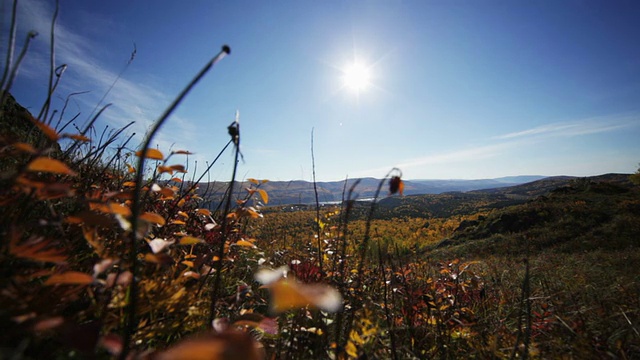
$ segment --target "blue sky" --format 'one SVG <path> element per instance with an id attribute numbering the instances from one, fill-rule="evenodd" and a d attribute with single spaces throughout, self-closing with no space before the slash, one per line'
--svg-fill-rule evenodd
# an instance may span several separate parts
<path id="1" fill-rule="evenodd" d="M 226 43 L 233 49 L 197 86 L 169 120 L 154 143 L 167 154 L 170 148 L 191 150 L 200 169 L 228 142 L 227 127 L 239 109 L 245 162 L 240 165 L 239 176 L 274 180 L 311 179 L 311 132 L 313 128 L 317 179 L 324 181 L 367 176 L 381 177 L 397 165 L 408 179 L 474 179 L 526 174 L 587 176 L 613 172 L 635 172 L 640 161 L 640 7 L 635 1 L 298 1 L 157 1 L 62 1 L 56 31 L 56 64 L 69 64 L 56 95 L 62 99 L 72 92 L 91 91 L 75 97 L 65 118 L 81 113 L 76 124 L 82 125 L 128 61 L 135 42 L 137 54 L 104 102 L 114 104 L 101 116 L 99 125 L 117 128 L 135 120 L 136 145 L 148 127 L 197 72 Z M 54 1 L 20 0 L 18 44 L 21 48 L 27 30 L 38 30 L 12 91 L 17 100 L 37 114 L 45 98 L 48 75 L 49 31 Z M 370 86 L 358 92 L 345 88 L 343 70 L 356 60 L 367 65 L 371 73 Z M 2 0 L 1 48 L 4 67 L 11 0 Z M 233 156 L 228 152 L 212 170 L 211 180 L 228 180 Z M 62 100 L 53 105 L 60 110 Z"/>

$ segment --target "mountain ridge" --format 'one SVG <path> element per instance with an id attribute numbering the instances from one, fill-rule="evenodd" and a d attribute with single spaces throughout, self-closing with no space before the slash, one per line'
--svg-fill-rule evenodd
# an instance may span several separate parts
<path id="1" fill-rule="evenodd" d="M 454 193 L 501 193 L 515 197 L 527 197 L 538 193 L 542 194 L 562 185 L 567 182 L 582 177 L 564 176 L 557 176 L 547 177 L 536 175 L 521 175 L 487 179 L 465 180 L 448 179 L 442 180 L 432 179 L 404 180 L 404 195 L 420 195 Z M 289 181 L 269 181 L 258 185 L 269 194 L 269 205 L 314 204 L 316 200 L 313 182 L 301 180 L 293 180 Z M 327 203 L 341 201 L 355 182 L 359 182 L 353 193 L 354 199 L 366 199 L 374 196 L 381 179 L 369 178 L 351 179 L 338 181 L 316 182 L 319 203 Z M 200 185 L 201 196 L 213 205 L 223 198 L 228 185 L 226 181 Z M 243 198 L 246 194 L 245 189 L 253 185 L 248 180 L 235 183 L 234 190 L 238 198 Z M 583 178 L 594 179 L 613 175 L 611 173 L 596 176 Z M 385 186 L 380 193 L 381 197 L 388 193 Z M 532 189 L 518 187 L 526 184 L 531 184 Z M 205 195 L 203 189 L 213 190 Z"/>

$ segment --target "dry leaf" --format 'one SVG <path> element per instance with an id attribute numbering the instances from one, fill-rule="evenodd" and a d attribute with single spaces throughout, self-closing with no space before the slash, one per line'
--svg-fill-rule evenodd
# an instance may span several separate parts
<path id="1" fill-rule="evenodd" d="M 175 151 L 174 154 L 182 154 L 189 155 L 193 154 L 192 152 L 184 150 L 177 150 L 179 151 Z"/>
<path id="2" fill-rule="evenodd" d="M 158 150 L 156 149 L 151 148 L 147 149 L 144 155 L 146 158 L 158 160 L 163 160 L 164 158 L 163 154 Z M 141 149 L 141 151 L 136 152 L 136 156 L 140 157 L 143 154 Z"/>
<path id="3" fill-rule="evenodd" d="M 140 216 L 140 219 L 147 221 L 147 222 L 156 224 L 161 226 L 165 225 L 165 218 L 160 215 L 156 213 L 150 212 L 146 212 Z"/>
<path id="4" fill-rule="evenodd" d="M 268 286 L 271 293 L 271 300 L 270 307 L 272 312 L 279 313 L 292 309 L 310 306 L 318 308 L 327 312 L 338 312 L 342 307 L 342 297 L 338 291 L 329 285 L 321 284 L 303 284 L 294 279 L 282 278 Z"/>
<path id="5" fill-rule="evenodd" d="M 196 237 L 188 236 L 184 236 L 179 240 L 179 244 L 182 245 L 191 245 L 200 243 L 205 242 L 201 239 Z"/>
<path id="6" fill-rule="evenodd" d="M 196 212 L 201 215 L 207 216 L 211 216 L 211 211 L 207 209 L 205 209 L 199 208 L 201 209 L 197 209 Z"/>
<path id="7" fill-rule="evenodd" d="M 17 150 L 31 154 L 35 154 L 37 151 L 33 146 L 27 143 L 22 142 L 18 142 L 11 145 Z"/>
<path id="8" fill-rule="evenodd" d="M 59 284 L 76 285 L 84 285 L 93 283 L 93 278 L 91 275 L 79 272 L 73 271 L 68 271 L 60 274 L 55 274 L 48 278 L 44 285 L 55 285 Z"/>
<path id="9" fill-rule="evenodd" d="M 34 172 L 46 172 L 74 176 L 77 174 L 70 169 L 67 165 L 60 161 L 46 157 L 39 157 L 28 163 L 27 170 Z"/>
<path id="10" fill-rule="evenodd" d="M 60 137 L 56 131 L 52 128 L 46 124 L 41 122 L 36 119 L 32 117 L 30 119 L 51 141 L 56 141 L 60 139 Z"/>
<path id="11" fill-rule="evenodd" d="M 240 240 L 235 243 L 236 246 L 247 247 L 256 248 L 256 245 L 249 241 L 244 240 Z"/>
<path id="12" fill-rule="evenodd" d="M 154 355 L 153 358 L 159 360 L 257 360 L 265 358 L 256 341 L 247 333 L 231 331 L 226 331 L 218 334 L 209 334 L 202 336 L 195 336 L 182 341 L 167 350 Z"/>
<path id="13" fill-rule="evenodd" d="M 259 193 L 261 198 L 265 205 L 266 204 L 269 202 L 269 197 L 266 191 L 262 189 L 258 189 L 258 193 Z"/>

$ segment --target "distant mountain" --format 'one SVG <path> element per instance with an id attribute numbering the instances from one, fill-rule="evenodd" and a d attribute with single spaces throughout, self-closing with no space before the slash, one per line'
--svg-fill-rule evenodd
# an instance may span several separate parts
<path id="1" fill-rule="evenodd" d="M 451 192 L 466 192 L 485 189 L 496 189 L 518 185 L 535 180 L 543 179 L 543 176 L 515 176 L 492 179 L 468 180 L 404 180 L 404 195 L 440 194 Z M 260 185 L 269 195 L 269 205 L 308 204 L 316 203 L 313 183 L 299 180 L 291 181 L 270 181 Z M 317 182 L 318 200 L 323 203 L 341 201 L 355 182 L 360 181 L 354 190 L 354 198 L 359 199 L 373 198 L 381 180 L 373 178 L 362 178 L 360 179 L 350 179 L 346 181 Z M 227 183 L 213 183 L 209 184 L 200 184 L 201 195 L 210 202 L 210 207 L 214 207 L 222 198 L 227 187 Z M 251 184 L 247 182 L 237 183 L 234 188 L 238 197 L 242 197 L 247 193 L 243 188 L 248 188 Z M 388 192 L 386 185 L 382 189 L 380 194 L 383 198 Z M 204 194 L 205 188 L 209 190 L 207 194 Z"/>
<path id="2" fill-rule="evenodd" d="M 499 187 L 488 189 L 480 189 L 468 192 L 474 194 L 497 194 L 516 198 L 520 197 L 525 198 L 529 198 L 547 194 L 556 189 L 583 182 L 586 187 L 589 183 L 598 182 L 602 182 L 626 186 L 630 186 L 631 182 L 629 178 L 630 174 L 618 174 L 612 173 L 597 176 L 585 177 L 558 176 L 545 178 L 535 181 L 513 186 Z"/>

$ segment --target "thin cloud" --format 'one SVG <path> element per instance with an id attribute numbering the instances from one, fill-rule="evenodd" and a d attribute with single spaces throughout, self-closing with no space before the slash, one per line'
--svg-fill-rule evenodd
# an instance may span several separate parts
<path id="1" fill-rule="evenodd" d="M 608 132 L 640 125 L 640 114 L 624 114 L 618 115 L 599 117 L 572 122 L 557 123 L 549 124 L 517 132 L 510 133 L 498 136 L 493 138 L 500 140 L 530 137 L 571 137 Z"/>
<path id="2" fill-rule="evenodd" d="M 510 133 L 491 138 L 490 140 L 497 141 L 497 143 L 470 148 L 428 155 L 423 157 L 414 158 L 394 166 L 403 169 L 422 167 L 428 165 L 464 163 L 474 163 L 504 155 L 509 150 L 540 143 L 552 138 L 563 137 L 572 137 L 609 132 L 634 127 L 640 126 L 640 113 L 626 114 L 598 117 L 578 121 L 549 124 L 517 132 Z M 358 172 L 356 176 L 372 176 L 388 170 L 393 166 L 387 166 L 373 169 L 369 169 Z"/>
<path id="3" fill-rule="evenodd" d="M 518 142 L 506 142 L 504 143 L 488 145 L 430 155 L 411 159 L 393 166 L 381 167 L 362 171 L 355 173 L 356 177 L 365 176 L 379 176 L 379 174 L 389 170 L 393 167 L 397 167 L 401 169 L 406 169 L 425 166 L 427 165 L 444 164 L 471 162 L 493 158 L 503 154 L 510 148 L 520 145 Z"/>
<path id="4" fill-rule="evenodd" d="M 75 97 L 76 101 L 83 105 L 82 115 L 87 119 L 101 97 L 112 85 L 128 59 L 130 54 L 123 54 L 122 67 L 115 69 L 109 69 L 96 57 L 104 51 L 100 46 L 93 43 L 86 37 L 71 31 L 62 23 L 58 21 L 55 28 L 55 57 L 56 65 L 67 64 L 68 68 L 62 78 L 58 93 L 90 90 L 91 94 Z M 102 105 L 113 103 L 100 117 L 100 121 L 119 128 L 135 120 L 132 130 L 137 138 L 141 138 L 162 109 L 170 102 L 170 97 L 156 87 L 129 80 L 121 77 Z M 39 32 L 38 41 L 34 43 L 20 71 L 20 75 L 38 80 L 47 79 L 49 75 L 49 38 L 53 9 L 47 2 L 26 0 L 19 2 L 19 29 L 24 33 L 33 29 Z M 95 23 L 106 25 L 108 20 L 100 20 Z"/>

